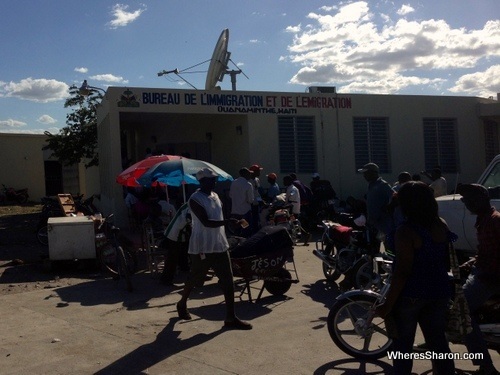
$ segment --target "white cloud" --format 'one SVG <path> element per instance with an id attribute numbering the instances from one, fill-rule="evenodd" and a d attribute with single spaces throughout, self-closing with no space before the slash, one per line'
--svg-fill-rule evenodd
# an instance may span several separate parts
<path id="1" fill-rule="evenodd" d="M 46 132 L 44 131 L 48 131 L 52 134 L 56 134 L 60 132 L 58 128 L 40 129 L 8 129 L 4 130 L 0 127 L 0 133 L 4 133 L 25 134 L 43 134 Z"/>
<path id="2" fill-rule="evenodd" d="M 332 11 L 338 9 L 338 7 L 336 6 L 323 6 L 319 8 L 321 9 L 319 10 L 328 11 L 326 12 Z"/>
<path id="3" fill-rule="evenodd" d="M 288 32 L 293 33 L 297 33 L 301 31 L 301 26 L 300 24 L 296 26 L 290 26 L 286 27 L 285 31 Z"/>
<path id="4" fill-rule="evenodd" d="M 95 75 L 88 78 L 90 78 L 94 80 L 99 81 L 111 83 L 128 83 L 128 80 L 126 80 L 122 77 L 120 76 L 116 76 L 112 74 L 103 74 L 99 75 Z"/>
<path id="5" fill-rule="evenodd" d="M 448 90 L 452 92 L 463 92 L 482 97 L 496 96 L 496 94 L 500 92 L 500 65 L 494 65 L 482 72 L 477 72 L 461 76 L 455 83 L 455 86 Z"/>
<path id="6" fill-rule="evenodd" d="M 45 124 L 53 124 L 57 122 L 58 121 L 48 115 L 42 115 L 37 119 L 37 123 L 38 122 Z"/>
<path id="7" fill-rule="evenodd" d="M 82 73 L 84 74 L 88 72 L 88 68 L 82 67 L 77 67 L 73 70 L 76 72 Z"/>
<path id="8" fill-rule="evenodd" d="M 51 79 L 34 79 L 30 77 L 29 78 L 23 79 L 19 82 L 4 83 L 0 84 L 0 97 L 15 97 L 20 99 L 43 103 L 51 102 L 66 99 L 68 96 L 68 91 L 69 87 L 66 83 Z"/>
<path id="9" fill-rule="evenodd" d="M 112 9 L 111 14 L 113 18 L 108 24 L 111 29 L 115 29 L 119 27 L 123 27 L 128 25 L 129 23 L 133 22 L 146 10 L 146 6 L 142 3 L 142 8 L 132 12 L 128 12 L 127 10 L 129 7 L 128 5 L 120 4 L 115 4 Z"/>
<path id="10" fill-rule="evenodd" d="M 409 21 L 393 13 L 396 22 L 387 22 L 384 27 L 376 25 L 375 18 L 391 21 L 391 15 L 387 13 L 374 14 L 366 1 L 358 1 L 340 6 L 336 13 L 328 14 L 310 13 L 307 17 L 314 21 L 309 28 L 301 29 L 299 25 L 286 27 L 287 31 L 297 30 L 289 47 L 289 55 L 280 57 L 280 61 L 290 61 L 300 66 L 299 70 L 291 79 L 290 83 L 303 85 L 324 84 L 333 84 L 344 88 L 363 92 L 394 93 L 414 85 L 437 85 L 446 89 L 446 83 L 451 84 L 442 78 L 435 80 L 437 73 L 445 71 L 455 73 L 464 69 L 477 69 L 480 64 L 489 63 L 493 65 L 500 60 L 500 20 L 488 21 L 482 29 L 470 30 L 463 28 L 453 28 L 443 20 L 431 20 Z M 403 5 L 398 12 L 409 13 L 411 7 Z"/>
<path id="11" fill-rule="evenodd" d="M 415 11 L 415 9 L 408 4 L 405 4 L 401 6 L 401 7 L 397 12 L 397 14 L 402 16 L 406 15 Z"/>
<path id="12" fill-rule="evenodd" d="M 18 128 L 22 127 L 27 125 L 27 123 L 20 121 L 12 119 L 9 119 L 5 120 L 0 120 L 0 130 L 13 130 L 17 131 L 19 130 Z"/>

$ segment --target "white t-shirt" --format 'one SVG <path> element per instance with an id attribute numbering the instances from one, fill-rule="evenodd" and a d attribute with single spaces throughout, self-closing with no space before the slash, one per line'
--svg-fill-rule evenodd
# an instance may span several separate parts
<path id="1" fill-rule="evenodd" d="M 434 197 L 438 197 L 440 196 L 447 195 L 447 182 L 445 178 L 444 177 L 440 177 L 432 182 L 429 186 L 434 190 Z"/>
<path id="2" fill-rule="evenodd" d="M 161 200 L 157 203 L 162 207 L 162 213 L 161 218 L 165 225 L 168 225 L 176 213 L 176 210 L 174 206 L 170 203 L 165 200 Z"/>
<path id="3" fill-rule="evenodd" d="M 243 177 L 239 177 L 231 183 L 229 195 L 231 199 L 232 206 L 231 207 L 231 214 L 244 215 L 251 210 L 251 205 L 254 199 L 254 189 L 252 185 L 248 180 Z"/>
<path id="4" fill-rule="evenodd" d="M 188 254 L 213 253 L 225 252 L 229 247 L 229 245 L 225 233 L 225 228 L 222 226 L 215 228 L 209 228 L 204 226 L 194 212 L 192 214 L 192 231 L 190 239 Z M 224 220 L 222 208 L 222 204 L 217 194 L 213 192 L 209 195 L 202 192 L 199 189 L 190 197 L 189 202 L 194 201 L 204 208 L 207 214 L 209 220 L 220 221 Z"/>
<path id="5" fill-rule="evenodd" d="M 290 184 L 286 189 L 286 202 L 292 204 L 292 213 L 295 214 L 299 214 L 300 212 L 300 205 L 301 203 L 299 190 L 292 184 Z"/>

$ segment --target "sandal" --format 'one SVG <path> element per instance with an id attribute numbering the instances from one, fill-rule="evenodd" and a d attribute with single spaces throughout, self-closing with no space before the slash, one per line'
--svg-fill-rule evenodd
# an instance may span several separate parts
<path id="1" fill-rule="evenodd" d="M 224 323 L 224 327 L 228 329 L 243 330 L 250 330 L 253 328 L 251 324 L 247 322 L 239 320 L 237 317 L 235 320 L 231 321 L 225 321 Z"/>
<path id="2" fill-rule="evenodd" d="M 185 305 L 183 306 L 179 303 L 177 303 L 176 306 L 178 315 L 180 319 L 185 320 L 191 320 L 192 318 L 190 314 Z"/>

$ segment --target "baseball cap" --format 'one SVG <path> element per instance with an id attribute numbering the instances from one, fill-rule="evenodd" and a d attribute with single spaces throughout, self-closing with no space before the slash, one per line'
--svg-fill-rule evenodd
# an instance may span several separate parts
<path id="1" fill-rule="evenodd" d="M 479 184 L 459 184 L 457 187 L 457 193 L 463 196 L 463 197 L 478 198 L 485 198 L 489 199 L 489 193 L 487 189 L 483 186 Z"/>
<path id="2" fill-rule="evenodd" d="M 267 177 L 272 179 L 275 180 L 277 179 L 277 177 L 276 173 L 271 173 L 267 175 Z"/>
<path id="3" fill-rule="evenodd" d="M 262 170 L 263 168 L 257 164 L 253 164 L 255 165 L 252 165 L 249 169 L 252 171 Z"/>
<path id="4" fill-rule="evenodd" d="M 214 178 L 219 176 L 211 169 L 209 168 L 203 168 L 196 173 L 196 176 L 197 180 L 200 180 L 204 178 Z"/>
<path id="5" fill-rule="evenodd" d="M 373 163 L 367 163 L 360 169 L 358 169 L 358 172 L 368 172 L 366 171 L 377 172 L 377 173 L 379 172 L 379 168 L 377 164 Z"/>

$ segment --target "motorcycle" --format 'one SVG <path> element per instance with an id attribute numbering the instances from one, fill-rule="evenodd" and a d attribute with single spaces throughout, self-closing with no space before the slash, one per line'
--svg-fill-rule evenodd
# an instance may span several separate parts
<path id="1" fill-rule="evenodd" d="M 316 241 L 316 248 L 312 253 L 322 261 L 322 267 L 323 273 L 327 281 L 336 281 L 343 274 L 344 278 L 340 284 L 341 290 L 347 290 L 353 287 L 362 288 L 366 288 L 378 282 L 377 275 L 372 268 L 372 260 L 373 256 L 379 253 L 380 245 L 373 231 L 363 223 L 364 215 L 354 219 L 352 214 L 340 214 L 336 218 L 344 224 L 328 220 L 323 220 L 319 226 L 323 231 L 321 238 Z"/>
<path id="2" fill-rule="evenodd" d="M 295 245 L 300 239 L 302 235 L 301 230 L 301 224 L 298 217 L 291 213 L 291 206 L 278 201 L 277 203 L 267 205 L 267 206 L 262 209 L 261 215 L 264 221 L 267 225 L 276 226 L 282 226 L 286 228 L 292 239 Z"/>
<path id="3" fill-rule="evenodd" d="M 384 357 L 392 346 L 391 331 L 394 327 L 387 321 L 375 314 L 376 308 L 384 302 L 390 286 L 392 275 L 392 260 L 377 255 L 373 260 L 373 270 L 381 276 L 381 288 L 379 292 L 370 289 L 349 291 L 338 296 L 328 315 L 327 324 L 329 335 L 337 346 L 345 353 L 356 358 L 372 360 Z M 480 328 L 489 348 L 496 350 L 500 353 L 500 324 L 498 320 L 498 312 L 500 308 L 500 296 L 495 296 L 482 306 L 478 314 Z M 452 337 L 447 337 L 453 344 L 465 344 Z"/>
<path id="4" fill-rule="evenodd" d="M 5 203 L 9 201 L 15 202 L 19 204 L 23 204 L 27 202 L 29 198 L 28 192 L 27 188 L 23 189 L 19 189 L 17 190 L 13 188 L 9 187 L 9 188 L 2 184 L 3 188 L 1 193 L 0 194 L 0 203 Z"/>

